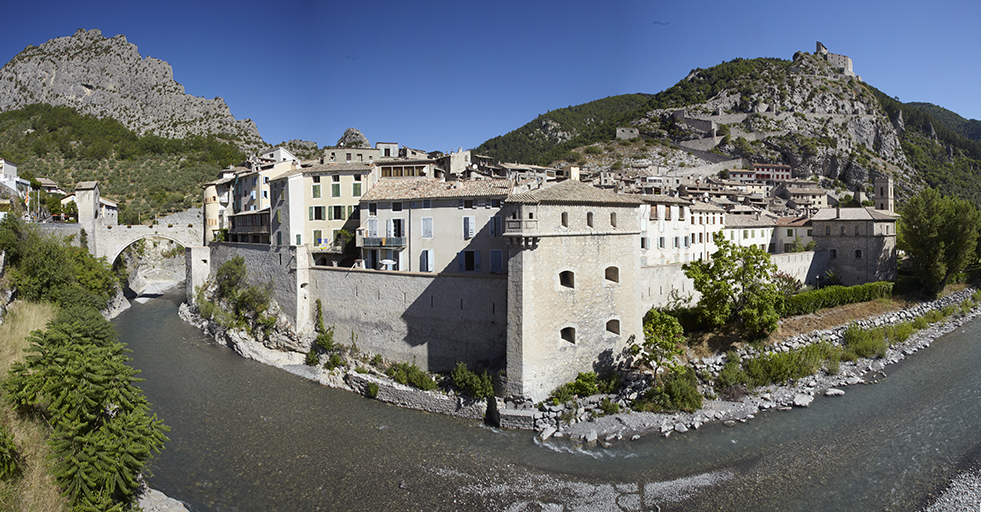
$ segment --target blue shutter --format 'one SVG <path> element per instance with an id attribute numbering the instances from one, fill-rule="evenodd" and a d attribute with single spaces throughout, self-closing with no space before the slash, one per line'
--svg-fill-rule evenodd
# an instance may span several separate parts
<path id="1" fill-rule="evenodd" d="M 461 274 L 465 271 L 465 256 L 463 251 L 459 251 L 461 252 L 458 252 L 458 269 Z"/>
<path id="2" fill-rule="evenodd" d="M 474 268 L 475 272 L 480 272 L 480 256 L 481 252 L 479 251 L 474 251 Z"/>

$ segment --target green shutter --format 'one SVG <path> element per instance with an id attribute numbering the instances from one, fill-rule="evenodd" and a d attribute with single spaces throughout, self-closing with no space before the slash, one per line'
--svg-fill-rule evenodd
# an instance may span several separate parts
<path id="1" fill-rule="evenodd" d="M 328 220 L 334 220 L 334 208 L 333 206 L 329 206 L 327 207 L 328 213 Z"/>
<path id="2" fill-rule="evenodd" d="M 314 207 L 310 206 L 312 207 L 309 207 L 309 220 L 314 220 Z"/>

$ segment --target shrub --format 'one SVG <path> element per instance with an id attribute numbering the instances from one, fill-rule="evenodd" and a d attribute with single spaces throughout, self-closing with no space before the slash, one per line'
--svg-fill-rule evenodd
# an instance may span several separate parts
<path id="1" fill-rule="evenodd" d="M 387 375 L 397 382 L 404 385 L 410 385 L 420 389 L 428 391 L 437 388 L 436 382 L 425 372 L 418 368 L 415 364 L 401 363 L 397 363 L 389 368 L 386 372 Z"/>
<path id="2" fill-rule="evenodd" d="M 702 398 L 697 389 L 697 380 L 692 369 L 687 367 L 676 371 L 669 372 L 662 377 L 662 385 L 648 389 L 644 396 L 633 404 L 634 410 L 652 412 L 667 410 L 675 410 L 692 411 L 702 408 Z"/>
<path id="3" fill-rule="evenodd" d="M 715 382 L 715 387 L 716 391 L 722 394 L 729 388 L 739 385 L 744 385 L 748 384 L 749 380 L 735 352 L 729 352 L 727 355 L 727 360 Z"/>
<path id="4" fill-rule="evenodd" d="M 490 375 L 486 370 L 481 374 L 470 371 L 465 363 L 459 361 L 451 373 L 451 377 L 455 386 L 464 391 L 473 398 L 478 399 L 488 398 L 494 396 L 494 390 Z"/>
<path id="5" fill-rule="evenodd" d="M 366 395 L 370 398 L 376 398 L 378 394 L 379 388 L 378 384 L 374 382 L 371 382 L 367 384 Z"/>
<path id="6" fill-rule="evenodd" d="M 621 411 L 620 405 L 608 399 L 605 398 L 600 402 L 599 407 L 603 412 L 605 414 L 609 415 L 613 414 L 617 414 Z"/>
<path id="7" fill-rule="evenodd" d="M 14 442 L 13 435 L 7 426 L 3 426 L 0 430 L 0 480 L 5 480 L 17 475 L 20 471 L 22 459 L 21 455 L 17 451 Z"/>
<path id="8" fill-rule="evenodd" d="M 316 345 L 326 351 L 332 351 L 335 347 L 333 339 L 334 329 L 333 325 L 330 328 L 326 330 L 319 333 L 315 341 Z"/>
<path id="9" fill-rule="evenodd" d="M 328 361 L 324 363 L 324 368 L 331 371 L 338 367 L 342 365 L 343 361 L 340 355 L 335 353 L 329 357 Z"/>
<path id="10" fill-rule="evenodd" d="M 372 358 L 370 364 L 376 368 L 380 367 L 383 363 L 383 359 L 381 355 L 379 354 L 375 354 Z"/>
<path id="11" fill-rule="evenodd" d="M 569 402 L 573 399 L 575 395 L 572 391 L 569 383 L 566 383 L 557 387 L 552 393 L 552 403 L 556 405 Z"/>
<path id="12" fill-rule="evenodd" d="M 873 330 L 865 330 L 853 323 L 846 330 L 844 336 L 845 348 L 845 352 L 853 354 L 858 357 L 868 358 L 871 357 L 884 357 L 889 344 L 885 336 L 885 332 L 879 329 Z"/>
<path id="13" fill-rule="evenodd" d="M 783 303 L 781 315 L 785 317 L 811 313 L 821 309 L 861 302 L 867 302 L 877 299 L 891 296 L 893 288 L 893 283 L 883 281 L 848 287 L 837 285 L 828 286 L 817 290 L 807 291 L 787 298 Z"/>
<path id="14" fill-rule="evenodd" d="M 319 364 L 319 358 L 314 348 L 312 346 L 311 349 L 307 352 L 305 360 L 305 364 L 309 366 L 315 366 Z"/>
<path id="15" fill-rule="evenodd" d="M 580 372 L 575 381 L 570 384 L 570 388 L 571 392 L 578 396 L 583 397 L 591 396 L 599 393 L 597 382 L 598 377 L 595 372 L 589 371 L 591 372 Z"/>

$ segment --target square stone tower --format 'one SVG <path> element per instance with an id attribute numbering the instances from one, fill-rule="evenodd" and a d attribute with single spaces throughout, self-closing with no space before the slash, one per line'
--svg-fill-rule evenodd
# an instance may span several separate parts
<path id="1" fill-rule="evenodd" d="M 505 236 L 508 240 L 507 394 L 541 401 L 558 386 L 575 379 L 579 372 L 610 370 L 629 344 L 642 337 L 642 308 L 638 283 L 640 256 L 640 199 L 608 192 L 575 180 L 568 181 L 509 197 L 502 211 L 506 220 Z"/>
<path id="2" fill-rule="evenodd" d="M 890 213 L 894 213 L 894 199 L 893 182 L 891 176 L 886 176 L 874 179 L 874 185 L 875 209 L 885 211 Z"/>

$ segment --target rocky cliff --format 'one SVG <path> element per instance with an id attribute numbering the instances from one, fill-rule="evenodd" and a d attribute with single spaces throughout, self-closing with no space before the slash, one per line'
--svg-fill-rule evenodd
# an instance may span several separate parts
<path id="1" fill-rule="evenodd" d="M 84 114 L 115 119 L 128 128 L 141 134 L 151 133 L 170 138 L 180 138 L 193 134 L 225 134 L 246 150 L 264 145 L 255 124 L 249 119 L 236 120 L 222 98 L 208 99 L 185 94 L 183 86 L 174 80 L 172 68 L 167 62 L 151 57 L 142 57 L 134 44 L 129 43 L 123 35 L 105 39 L 100 30 L 79 29 L 74 35 L 50 40 L 38 46 L 29 46 L 0 69 L 0 111 L 12 110 L 36 103 L 72 107 Z"/>

